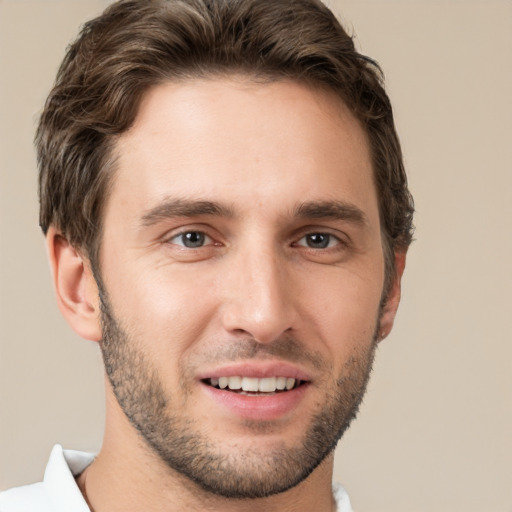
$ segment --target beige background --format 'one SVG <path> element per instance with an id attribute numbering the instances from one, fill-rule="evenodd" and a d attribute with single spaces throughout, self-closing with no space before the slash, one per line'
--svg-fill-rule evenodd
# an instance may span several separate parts
<path id="1" fill-rule="evenodd" d="M 407 512 L 512 512 L 512 274 L 512 1 L 429 0 L 331 0 L 332 7 L 344 16 L 346 26 L 355 31 L 361 51 L 377 58 L 385 70 L 417 207 L 417 240 L 411 249 L 396 330 L 381 346 L 373 378 L 359 418 L 343 440 L 337 454 L 336 474 L 349 490 L 357 512 Z M 43 242 L 37 224 L 36 174 L 32 140 L 36 119 L 67 44 L 74 36 L 80 23 L 101 10 L 106 1 L 0 0 L 0 301 L 0 489 L 40 479 L 50 450 L 55 442 L 74 449 L 97 450 L 100 444 L 103 418 L 101 363 L 95 345 L 78 339 L 61 319 L 53 298 Z"/>

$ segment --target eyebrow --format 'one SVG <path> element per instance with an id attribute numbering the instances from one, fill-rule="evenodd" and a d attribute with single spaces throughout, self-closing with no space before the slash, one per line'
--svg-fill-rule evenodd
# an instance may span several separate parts
<path id="1" fill-rule="evenodd" d="M 171 218 L 183 217 L 210 216 L 220 216 L 230 218 L 234 216 L 233 210 L 228 206 L 211 201 L 203 200 L 192 200 L 177 198 L 168 198 L 158 205 L 144 213 L 141 219 L 142 226 L 147 227 L 154 225 L 161 221 Z"/>
<path id="2" fill-rule="evenodd" d="M 143 227 L 148 227 L 170 218 L 206 216 L 217 216 L 229 218 L 236 217 L 232 207 L 217 202 L 205 200 L 192 200 L 181 198 L 167 198 L 161 203 L 145 212 L 140 220 Z M 293 217 L 304 219 L 330 219 L 347 221 L 362 225 L 368 225 L 368 219 L 364 212 L 353 204 L 340 201 L 308 201 L 310 202 L 299 203 L 292 212 Z"/>
<path id="3" fill-rule="evenodd" d="M 359 208 L 353 204 L 342 201 L 312 201 L 310 202 L 300 203 L 296 208 L 294 212 L 294 216 L 305 219 L 328 219 L 348 221 L 360 225 L 368 225 L 369 221 L 367 215 Z"/>

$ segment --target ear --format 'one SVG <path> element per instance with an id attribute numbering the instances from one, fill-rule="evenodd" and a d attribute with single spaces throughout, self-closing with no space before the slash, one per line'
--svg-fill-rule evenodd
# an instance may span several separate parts
<path id="1" fill-rule="evenodd" d="M 393 278 L 393 281 L 384 304 L 381 314 L 378 335 L 378 340 L 380 341 L 389 335 L 392 329 L 399 304 L 401 296 L 401 280 L 405 268 L 406 258 L 406 251 L 402 251 L 394 253 L 395 263 L 395 274 Z"/>
<path id="2" fill-rule="evenodd" d="M 50 227 L 46 237 L 48 254 L 53 276 L 53 282 L 60 311 L 74 331 L 83 338 L 93 341 L 99 341 L 101 337 L 99 298 L 98 288 L 89 263 L 67 240 L 67 239 L 52 227 Z"/>

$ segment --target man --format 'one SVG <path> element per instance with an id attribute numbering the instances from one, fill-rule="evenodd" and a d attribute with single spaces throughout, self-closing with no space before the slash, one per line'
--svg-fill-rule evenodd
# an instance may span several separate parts
<path id="1" fill-rule="evenodd" d="M 333 449 L 357 412 L 370 373 L 376 344 L 390 333 L 400 298 L 400 283 L 412 230 L 412 207 L 391 110 L 375 63 L 354 51 L 353 42 L 325 6 L 315 0 L 121 0 L 88 24 L 68 51 L 44 109 L 36 137 L 40 175 L 41 226 L 46 236 L 59 309 L 80 336 L 99 343 L 105 364 L 107 416 L 103 447 L 96 457 L 55 447 L 42 483 L 8 491 L 0 496 L 1 511 L 179 511 L 184 510 L 351 511 L 346 491 L 332 483 Z"/>

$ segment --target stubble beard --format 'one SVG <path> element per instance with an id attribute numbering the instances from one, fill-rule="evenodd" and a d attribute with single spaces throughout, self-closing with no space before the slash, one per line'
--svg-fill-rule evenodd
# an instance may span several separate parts
<path id="1" fill-rule="evenodd" d="M 374 358 L 377 343 L 375 335 L 365 352 L 351 358 L 347 363 L 333 385 L 329 386 L 321 410 L 310 419 L 310 423 L 301 440 L 293 447 L 287 446 L 285 442 L 266 451 L 243 444 L 229 453 L 224 452 L 209 439 L 195 422 L 180 416 L 179 407 L 171 408 L 171 397 L 165 391 L 157 371 L 123 328 L 115 317 L 104 293 L 100 293 L 101 299 L 101 316 L 103 333 L 101 348 L 106 371 L 113 391 L 123 411 L 138 433 L 157 456 L 170 468 L 197 484 L 202 490 L 225 498 L 240 499 L 262 498 L 283 492 L 297 485 L 309 476 L 333 450 L 357 413 L 366 389 Z M 252 353 L 263 350 L 272 356 L 272 345 L 261 346 L 253 340 L 247 340 L 246 345 Z M 296 353 L 298 344 L 294 339 L 280 341 L 279 354 L 286 352 L 287 343 Z M 253 427 L 257 433 L 259 422 L 248 422 L 247 427 Z"/>

